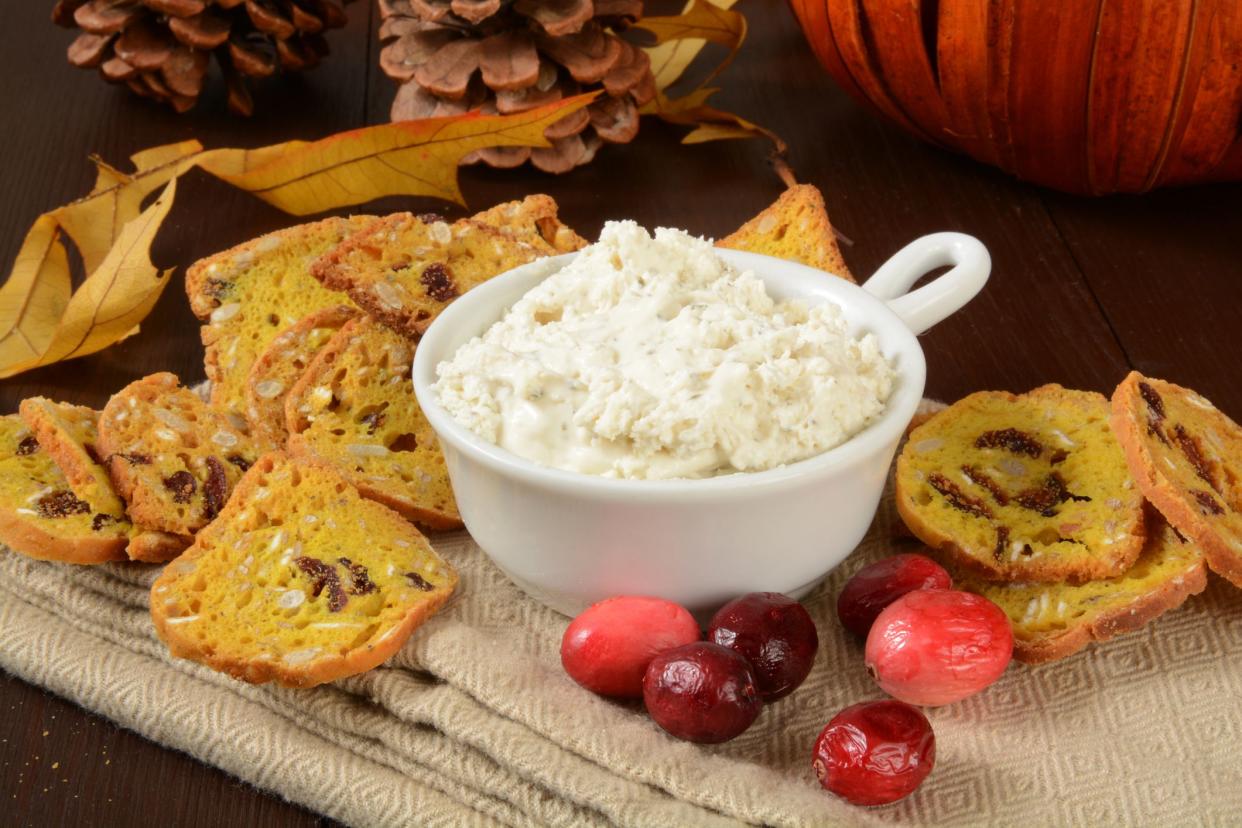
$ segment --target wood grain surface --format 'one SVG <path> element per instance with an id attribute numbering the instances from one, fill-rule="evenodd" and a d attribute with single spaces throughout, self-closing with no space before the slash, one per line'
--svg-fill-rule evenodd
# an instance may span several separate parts
<path id="1" fill-rule="evenodd" d="M 722 80 L 719 104 L 778 131 L 791 144 L 790 162 L 800 178 L 822 187 L 835 225 L 853 241 L 844 252 L 854 272 L 864 277 L 907 241 L 930 231 L 958 230 L 979 236 L 994 255 L 993 279 L 976 302 L 923 337 L 929 365 L 928 394 L 950 400 L 979 389 L 1023 390 L 1048 381 L 1108 392 L 1131 366 L 1196 388 L 1242 419 L 1242 187 L 1218 185 L 1134 197 L 1087 200 L 1049 193 L 916 141 L 854 105 L 820 70 L 786 8 L 774 0 L 745 0 L 752 36 Z M 178 116 L 69 66 L 62 57 L 72 35 L 47 21 L 51 3 L 7 3 L 0 53 L 2 132 L 0 155 L 0 260 L 8 266 L 35 215 L 87 192 L 94 176 L 86 156 L 93 152 L 116 164 L 143 147 L 195 137 L 208 146 L 255 146 L 293 138 L 312 138 L 385 118 L 393 89 L 375 66 L 374 17 L 366 2 L 353 5 L 349 27 L 330 36 L 333 56 L 309 76 L 260 84 L 252 120 L 228 116 L 218 82 L 188 116 Z M 313 825 L 324 819 L 138 737 L 23 682 L 0 675 L 0 823 L 20 825 Z M 561 178 L 524 170 L 468 169 L 462 174 L 464 194 L 475 209 L 541 190 L 559 199 L 563 218 L 589 237 L 608 219 L 624 217 L 721 237 L 775 198 L 781 187 L 759 142 L 731 141 L 686 148 L 677 143 L 682 131 L 650 121 L 633 144 L 604 149 L 594 164 Z M 136 337 L 99 354 L 0 382 L 0 408 L 7 413 L 31 393 L 101 406 L 111 391 L 146 373 L 170 369 L 191 383 L 203 378 L 198 330 L 177 279 Z M 290 218 L 197 172 L 187 176 L 153 254 L 157 265 L 183 268 L 200 256 L 292 222 Z M 446 208 L 428 200 L 388 199 L 370 210 Z"/>

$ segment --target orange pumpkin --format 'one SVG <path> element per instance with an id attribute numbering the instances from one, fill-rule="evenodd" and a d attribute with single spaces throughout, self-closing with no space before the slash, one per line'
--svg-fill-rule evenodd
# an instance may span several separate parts
<path id="1" fill-rule="evenodd" d="M 818 0 L 789 0 L 819 61 L 845 90 L 917 136 L 997 166 L 1021 178 L 1074 193 L 1141 192 L 1169 184 L 1242 179 L 1242 0 Z"/>

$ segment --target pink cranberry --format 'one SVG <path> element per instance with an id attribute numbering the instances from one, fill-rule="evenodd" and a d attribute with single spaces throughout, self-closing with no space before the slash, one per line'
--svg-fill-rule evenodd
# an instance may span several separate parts
<path id="1" fill-rule="evenodd" d="M 999 678 L 1012 659 L 1013 637 L 1009 621 L 1002 610 L 986 598 L 966 592 L 951 590 L 921 590 L 908 593 L 889 605 L 877 618 L 867 639 L 864 653 L 867 667 L 884 691 L 896 698 L 912 704 L 933 706 L 952 703 L 985 689 Z"/>
<path id="2" fill-rule="evenodd" d="M 902 799 L 917 789 L 932 770 L 935 759 L 935 737 L 928 719 L 918 709 L 899 701 L 885 700 L 857 704 L 846 708 L 837 714 L 820 734 L 814 746 L 812 767 L 824 788 L 856 805 L 882 805 Z"/>
<path id="3" fill-rule="evenodd" d="M 920 589 L 951 589 L 951 579 L 947 571 L 937 563 L 924 555 L 908 553 L 897 555 L 869 564 L 858 571 L 844 586 L 838 598 L 837 612 L 842 625 L 859 637 L 865 639 L 876 617 L 891 603 L 906 593 Z"/>
<path id="4" fill-rule="evenodd" d="M 699 640 L 700 629 L 688 610 L 678 604 L 658 598 L 642 596 L 619 596 L 596 603 L 579 614 L 566 629 L 561 644 L 561 658 L 564 669 L 580 685 L 601 695 L 624 698 L 640 698 L 643 694 L 643 678 L 650 661 L 657 653 Z"/>
<path id="5" fill-rule="evenodd" d="M 707 639 L 736 652 L 750 661 L 762 700 L 769 703 L 788 694 L 801 684 L 809 673 L 818 648 L 818 637 L 814 623 L 806 609 L 798 602 L 781 593 L 749 593 L 728 603 L 715 614 L 709 627 Z"/>
<path id="6" fill-rule="evenodd" d="M 643 695 L 649 715 L 666 731 L 679 738 L 700 743 L 719 743 L 733 738 L 745 731 L 759 714 L 762 704 L 751 667 L 745 658 L 734 651 L 710 642 L 695 642 L 657 655 L 648 666 L 643 685 Z"/>

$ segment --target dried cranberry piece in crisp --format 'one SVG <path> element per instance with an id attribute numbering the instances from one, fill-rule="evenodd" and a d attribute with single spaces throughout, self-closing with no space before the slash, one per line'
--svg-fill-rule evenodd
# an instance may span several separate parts
<path id="1" fill-rule="evenodd" d="M 19 442 L 15 454 L 19 456 L 28 456 L 38 450 L 40 446 L 36 438 L 32 435 L 28 435 Z"/>
<path id="2" fill-rule="evenodd" d="M 352 582 L 351 592 L 356 595 L 368 594 L 377 591 L 378 587 L 370 578 L 368 569 L 363 565 L 352 562 L 350 558 L 342 557 L 338 561 L 349 570 Z"/>
<path id="3" fill-rule="evenodd" d="M 1042 444 L 1031 435 L 1014 428 L 1003 429 L 985 432 L 975 442 L 975 448 L 1002 448 L 1016 454 L 1037 458 L 1042 454 L 1043 448 Z"/>
<path id="4" fill-rule="evenodd" d="M 85 514 L 90 512 L 89 504 L 79 499 L 71 491 L 58 490 L 45 495 L 39 499 L 37 506 L 40 515 L 45 518 L 58 518 L 76 514 Z"/>
<path id="5" fill-rule="evenodd" d="M 328 592 L 328 607 L 331 612 L 338 612 L 344 608 L 348 600 L 335 567 L 320 560 L 306 556 L 300 556 L 294 560 L 298 567 L 312 579 L 312 597 L 318 597 L 326 588 Z"/>
<path id="6" fill-rule="evenodd" d="M 105 526 L 120 521 L 116 516 L 103 513 L 98 513 L 93 517 L 92 524 L 92 531 L 99 531 Z"/>
<path id="7" fill-rule="evenodd" d="M 190 502 L 197 488 L 197 484 L 194 477 L 187 471 L 181 470 L 163 479 L 163 484 L 170 492 L 174 502 L 183 504 Z"/>
<path id="8" fill-rule="evenodd" d="M 252 461 L 248 460 L 240 455 L 235 454 L 225 457 L 229 462 L 244 472 L 248 471 L 252 464 Z"/>
<path id="9" fill-rule="evenodd" d="M 405 577 L 410 581 L 411 585 L 423 591 L 431 591 L 434 589 L 433 585 L 416 572 L 406 572 Z"/>
<path id="10" fill-rule="evenodd" d="M 437 262 L 433 262 L 424 269 L 420 279 L 430 297 L 440 302 L 449 302 L 460 294 L 453 280 L 451 272 L 447 265 Z"/>
<path id="11" fill-rule="evenodd" d="M 208 456 L 206 460 L 208 475 L 204 485 L 204 513 L 209 520 L 214 519 L 220 512 L 228 498 L 228 481 L 223 463 L 214 456 Z"/>
<path id="12" fill-rule="evenodd" d="M 365 415 L 361 418 L 361 422 L 367 426 L 367 435 L 374 435 L 378 428 L 383 425 L 386 419 L 385 413 L 381 411 L 374 411 Z"/>

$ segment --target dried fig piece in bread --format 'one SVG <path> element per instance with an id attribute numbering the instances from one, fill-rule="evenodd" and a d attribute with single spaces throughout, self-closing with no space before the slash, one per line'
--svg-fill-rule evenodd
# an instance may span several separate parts
<path id="1" fill-rule="evenodd" d="M 1195 391 L 1133 372 L 1116 389 L 1112 398 L 1112 424 L 1140 490 L 1174 527 L 1201 548 L 1211 569 L 1242 588 L 1242 428 Z"/>
<path id="2" fill-rule="evenodd" d="M 459 579 L 451 566 L 437 556 L 424 536 L 398 514 L 364 497 L 329 465 L 273 452 L 262 457 L 244 476 L 217 520 L 199 533 L 190 549 L 168 566 L 151 588 L 151 612 L 156 629 L 174 656 L 191 659 L 250 683 L 276 682 L 291 687 L 308 687 L 373 669 L 399 650 L 410 634 L 447 601 Z"/>
<path id="3" fill-rule="evenodd" d="M 912 432 L 897 461 L 897 509 L 916 537 L 962 568 L 984 579 L 1073 583 L 1119 576 L 1138 558 L 1144 543 L 1143 499 L 1108 423 L 1108 402 L 1102 395 L 1047 385 L 1020 396 L 997 391 L 975 393 L 941 411 Z"/>

